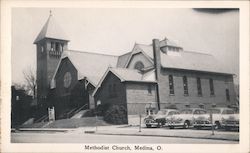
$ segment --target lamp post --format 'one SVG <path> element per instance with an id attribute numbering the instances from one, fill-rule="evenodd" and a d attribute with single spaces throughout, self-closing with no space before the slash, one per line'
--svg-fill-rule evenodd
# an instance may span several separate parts
<path id="1" fill-rule="evenodd" d="M 141 132 L 141 114 L 139 114 L 139 132 Z"/>

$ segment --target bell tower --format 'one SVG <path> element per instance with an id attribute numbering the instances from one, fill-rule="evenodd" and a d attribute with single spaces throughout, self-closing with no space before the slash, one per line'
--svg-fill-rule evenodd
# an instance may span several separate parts
<path id="1" fill-rule="evenodd" d="M 60 27 L 56 22 L 50 11 L 50 15 L 42 29 L 36 38 L 34 42 L 36 46 L 37 58 L 37 95 L 38 101 L 39 103 L 47 100 L 47 97 L 50 90 L 50 83 L 59 61 L 64 50 L 67 50 L 68 43 L 69 41 L 63 32 Z"/>

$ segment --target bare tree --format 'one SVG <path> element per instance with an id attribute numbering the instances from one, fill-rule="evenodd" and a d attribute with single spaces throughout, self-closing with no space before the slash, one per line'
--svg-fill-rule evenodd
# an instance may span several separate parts
<path id="1" fill-rule="evenodd" d="M 23 71 L 24 78 L 26 83 L 26 88 L 27 94 L 32 95 L 34 99 L 36 96 L 36 92 L 37 86 L 36 75 L 35 70 L 31 67 L 29 67 Z"/>

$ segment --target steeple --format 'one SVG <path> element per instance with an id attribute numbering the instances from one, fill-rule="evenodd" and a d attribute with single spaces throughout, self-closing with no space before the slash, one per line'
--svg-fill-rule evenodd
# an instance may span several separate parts
<path id="1" fill-rule="evenodd" d="M 50 10 L 50 15 L 42 29 L 36 38 L 34 42 L 36 46 L 37 56 L 37 92 L 38 102 L 46 101 L 50 88 L 49 86 L 54 73 L 59 62 L 62 54 L 64 50 L 67 50 L 67 48 L 69 40 L 61 29 L 61 28 L 56 22 L 53 16 L 51 11 Z"/>
<path id="2" fill-rule="evenodd" d="M 58 25 L 53 16 L 51 11 L 50 9 L 50 13 L 49 17 L 46 22 L 42 29 L 36 38 L 34 42 L 34 44 L 38 44 L 37 43 L 45 38 L 57 39 L 60 40 L 69 41 L 69 40 L 59 25 Z"/>

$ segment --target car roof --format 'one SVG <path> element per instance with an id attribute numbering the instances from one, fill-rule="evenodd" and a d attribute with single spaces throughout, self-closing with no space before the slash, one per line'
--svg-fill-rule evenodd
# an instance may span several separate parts
<path id="1" fill-rule="evenodd" d="M 233 110 L 233 109 L 226 107 L 214 107 L 216 108 L 212 108 L 209 110 L 213 109 L 226 110 Z"/>
<path id="2" fill-rule="evenodd" d="M 165 111 L 179 111 L 176 109 L 160 109 L 162 110 L 158 110 L 160 111 L 164 110 Z"/>
<path id="3" fill-rule="evenodd" d="M 199 110 L 207 111 L 205 109 L 199 108 L 186 108 L 181 110 L 192 110 L 190 111 Z"/>

